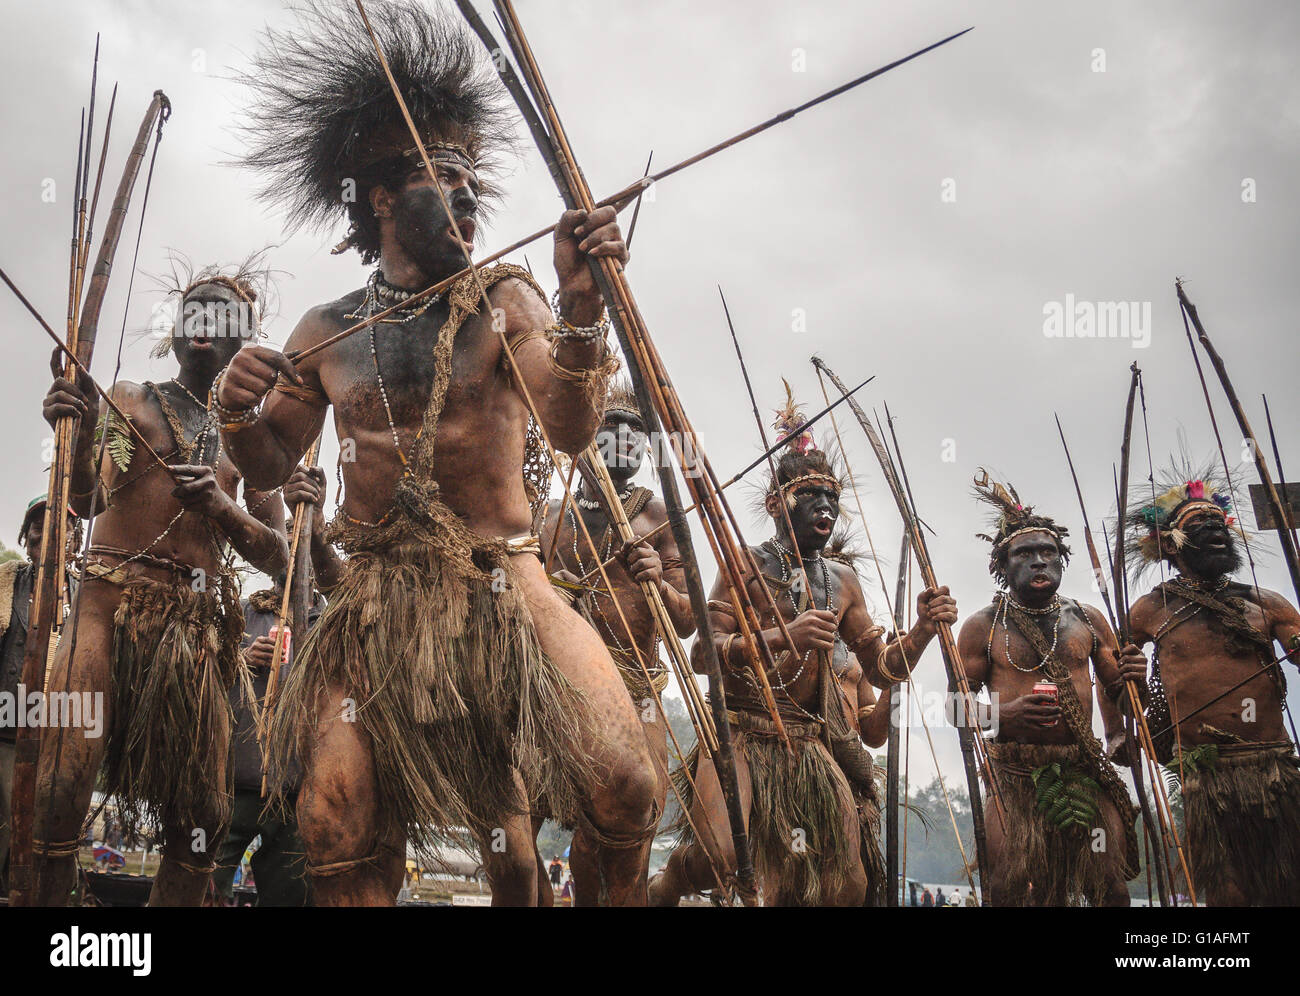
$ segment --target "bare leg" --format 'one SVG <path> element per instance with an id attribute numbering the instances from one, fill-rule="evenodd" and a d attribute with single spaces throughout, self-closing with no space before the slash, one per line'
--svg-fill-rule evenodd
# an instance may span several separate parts
<path id="1" fill-rule="evenodd" d="M 583 828 L 579 827 L 574 834 L 570 860 L 574 883 L 574 906 L 600 906 L 602 885 L 600 878 L 601 847 L 593 842 Z M 635 704 L 643 726 L 658 780 L 656 800 L 658 813 L 663 813 L 668 792 L 668 754 L 665 730 L 657 709 L 651 699 L 647 698 Z M 648 878 L 648 868 L 654 838 L 648 838 L 638 849 L 642 883 Z"/>
<path id="2" fill-rule="evenodd" d="M 152 907 L 196 907 L 201 905 L 211 879 L 216 855 L 228 827 L 228 815 L 225 821 L 217 815 L 219 799 L 213 799 L 207 813 L 200 818 L 197 826 L 170 824 L 164 828 L 164 843 L 162 861 L 153 882 L 148 905 Z M 214 756 L 209 762 L 217 769 L 216 785 L 224 785 L 230 734 L 229 723 L 224 714 L 218 714 L 222 728 L 215 737 Z"/>
<path id="3" fill-rule="evenodd" d="M 537 848 L 536 839 L 544 822 L 544 817 L 534 814 L 531 818 L 532 837 L 534 845 L 534 854 L 537 867 L 537 905 L 541 907 L 554 907 L 554 892 L 549 880 L 546 865 L 541 853 Z"/>
<path id="4" fill-rule="evenodd" d="M 82 596 L 75 661 L 68 661 L 69 641 L 62 642 L 50 677 L 50 690 L 61 692 L 66 688 L 74 694 L 90 693 L 99 723 L 99 735 L 86 736 L 94 730 L 70 728 L 43 730 L 35 789 L 33 839 L 53 845 L 77 840 L 89 808 L 94 785 L 105 751 L 107 734 L 110 724 L 110 662 L 113 640 L 113 617 L 120 599 L 120 590 L 111 585 L 88 581 Z M 47 857 L 36 852 L 34 856 L 35 887 L 34 904 L 45 906 L 67 906 L 75 878 L 76 854 Z"/>
<path id="5" fill-rule="evenodd" d="M 319 723 L 305 765 L 303 783 L 298 796 L 297 812 L 301 836 L 306 846 L 309 869 L 316 869 L 312 883 L 317 906 L 393 906 L 401 878 L 393 870 L 404 871 L 404 847 L 392 848 L 399 841 L 394 831 L 385 837 L 380 826 L 380 802 L 369 736 L 359 722 L 344 720 L 345 690 L 335 685 L 322 695 Z"/>
<path id="6" fill-rule="evenodd" d="M 503 825 L 493 829 L 490 834 L 479 837 L 480 854 L 492 891 L 492 905 L 528 907 L 537 905 L 539 888 L 538 869 L 539 862 L 522 780 L 516 772 L 516 807 L 524 811 L 503 820 Z"/>
<path id="7" fill-rule="evenodd" d="M 641 722 L 619 674 L 597 632 L 555 594 L 539 560 L 529 554 L 513 557 L 513 564 L 543 650 L 583 696 L 582 741 L 572 746 L 591 760 L 595 775 L 592 785 L 583 786 L 585 815 L 601 834 L 628 840 L 648 829 L 658 782 Z M 641 847 L 618 848 L 605 847 L 597 859 L 610 905 L 644 905 L 646 897 Z"/>
<path id="8" fill-rule="evenodd" d="M 724 879 L 734 874 L 736 861 L 725 799 L 712 761 L 701 757 L 694 777 L 696 793 L 691 815 L 699 834 L 707 836 L 711 827 L 719 852 L 714 858 Z M 673 852 L 664 870 L 653 878 L 649 885 L 650 903 L 659 906 L 676 906 L 682 896 L 717 888 L 717 884 L 703 843 L 698 838 L 692 843 Z M 740 803 L 747 833 L 749 826 L 752 786 L 748 764 L 737 736 L 734 755 L 737 771 Z"/>

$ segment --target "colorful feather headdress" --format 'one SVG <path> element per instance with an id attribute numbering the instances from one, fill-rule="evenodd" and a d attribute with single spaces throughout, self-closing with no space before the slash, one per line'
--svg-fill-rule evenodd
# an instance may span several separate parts
<path id="1" fill-rule="evenodd" d="M 774 412 L 772 427 L 777 433 L 776 444 L 784 443 L 792 450 L 800 454 L 805 454 L 812 450 L 816 450 L 817 446 L 811 430 L 805 428 L 806 418 L 803 405 L 796 403 L 789 382 L 782 378 L 786 394 L 785 404 Z"/>
<path id="2" fill-rule="evenodd" d="M 1172 552 L 1162 548 L 1162 541 L 1167 538 L 1176 552 L 1188 542 L 1184 526 L 1193 515 L 1207 513 L 1219 515 L 1246 542 L 1249 536 L 1234 514 L 1235 497 L 1224 475 L 1215 470 L 1216 462 L 1208 461 L 1199 469 L 1192 468 L 1185 459 L 1181 464 L 1163 471 L 1154 485 L 1145 481 L 1131 488 L 1125 530 L 1127 548 L 1132 555 L 1134 577 L 1161 560 L 1172 560 Z"/>
<path id="3" fill-rule="evenodd" d="M 807 428 L 803 405 L 796 402 L 789 382 L 782 378 L 786 396 L 784 405 L 775 411 L 772 427 L 777 434 L 775 443 L 786 447 L 777 461 L 777 473 L 782 483 L 778 488 L 775 481 L 769 480 L 763 499 L 779 490 L 783 494 L 788 507 L 793 508 L 796 502 L 794 491 L 804 485 L 815 484 L 830 487 L 838 496 L 849 483 L 848 475 L 844 472 L 836 455 L 818 446 L 811 430 Z"/>
<path id="4" fill-rule="evenodd" d="M 989 571 L 1000 584 L 1006 581 L 1001 565 L 1001 557 L 1008 543 L 1015 537 L 1028 532 L 1047 532 L 1055 537 L 1063 560 L 1068 561 L 1070 550 L 1063 540 L 1070 530 L 1049 517 L 1036 514 L 1033 506 L 1025 505 L 1014 488 L 991 479 L 985 468 L 980 468 L 980 475 L 974 479 L 973 495 L 978 500 L 991 506 L 994 511 L 991 522 L 992 534 L 978 533 L 976 537 L 991 542 Z"/>

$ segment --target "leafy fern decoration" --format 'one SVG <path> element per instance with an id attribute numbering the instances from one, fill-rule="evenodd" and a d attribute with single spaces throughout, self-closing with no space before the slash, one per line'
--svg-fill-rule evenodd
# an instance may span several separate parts
<path id="1" fill-rule="evenodd" d="M 1036 793 L 1037 811 L 1043 814 L 1049 823 L 1061 831 L 1073 827 L 1089 830 L 1097 825 L 1098 809 L 1096 799 L 1101 787 L 1092 777 L 1070 766 L 1055 762 L 1034 769 L 1031 773 Z"/>
<path id="2" fill-rule="evenodd" d="M 135 451 L 135 444 L 126 422 L 110 409 L 100 418 L 96 428 L 95 442 L 96 448 L 100 445 L 106 426 L 108 435 L 106 449 L 119 472 L 126 472 Z M 130 420 L 131 416 L 127 415 L 126 420 Z"/>

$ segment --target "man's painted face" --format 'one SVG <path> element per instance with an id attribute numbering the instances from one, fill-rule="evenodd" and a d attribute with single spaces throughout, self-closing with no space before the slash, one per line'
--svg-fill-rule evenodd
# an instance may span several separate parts
<path id="1" fill-rule="evenodd" d="M 1207 511 L 1193 516 L 1181 526 L 1188 539 L 1176 555 L 1178 565 L 1183 571 L 1205 579 L 1216 579 L 1233 573 L 1241 566 L 1242 556 L 1232 531 L 1221 514 Z"/>
<path id="2" fill-rule="evenodd" d="M 43 549 L 43 524 L 44 516 L 43 511 L 34 515 L 27 528 L 25 544 L 28 557 L 32 563 L 39 563 Z M 66 557 L 72 557 L 76 555 L 76 520 L 69 515 L 66 530 L 67 542 Z"/>
<path id="3" fill-rule="evenodd" d="M 434 162 L 442 190 L 442 198 L 424 167 L 409 174 L 401 191 L 395 194 L 391 209 L 396 240 L 416 265 L 431 278 L 445 276 L 464 268 L 465 258 L 453 232 L 453 225 L 458 229 L 467 249 L 473 253 L 480 183 L 473 171 L 454 163 Z M 443 205 L 444 197 L 451 210 L 450 217 Z"/>
<path id="4" fill-rule="evenodd" d="M 1064 567 L 1058 543 L 1052 534 L 1044 531 L 1033 531 L 1014 538 L 1006 549 L 1004 570 L 1008 587 L 1019 601 L 1034 601 L 1049 597 L 1059 589 Z"/>
<path id="5" fill-rule="evenodd" d="M 823 484 L 810 483 L 799 487 L 793 493 L 795 501 L 792 508 L 788 505 L 790 523 L 794 530 L 794 539 L 802 556 L 823 549 L 829 540 L 840 513 L 839 497 L 835 489 Z M 776 509 L 778 524 L 783 524 L 779 509 Z"/>
<path id="6" fill-rule="evenodd" d="M 596 442 L 604 462 L 612 477 L 619 479 L 630 479 L 643 465 L 647 447 L 647 436 L 642 419 L 628 413 L 612 412 L 607 415 L 596 437 Z"/>
<path id="7" fill-rule="evenodd" d="M 199 284 L 193 288 L 182 303 L 178 320 L 172 335 L 172 349 L 182 369 L 199 368 L 214 372 L 224 367 L 244 343 L 255 337 L 257 325 L 253 307 L 232 289 L 222 284 Z"/>

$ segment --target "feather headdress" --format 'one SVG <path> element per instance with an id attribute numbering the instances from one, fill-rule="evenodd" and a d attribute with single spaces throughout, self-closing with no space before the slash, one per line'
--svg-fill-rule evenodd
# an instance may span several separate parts
<path id="1" fill-rule="evenodd" d="M 789 382 L 782 378 L 786 394 L 785 404 L 774 412 L 775 417 L 772 427 L 778 434 L 776 444 L 784 443 L 795 452 L 802 454 L 818 449 L 811 430 L 804 428 L 806 421 L 803 405 L 796 403 Z"/>
<path id="2" fill-rule="evenodd" d="M 623 379 L 611 380 L 606 396 L 604 411 L 606 415 L 615 412 L 626 414 L 641 419 L 642 415 L 631 383 Z"/>
<path id="3" fill-rule="evenodd" d="M 974 480 L 973 494 L 976 499 L 989 505 L 993 510 L 990 526 L 992 534 L 980 533 L 976 537 L 991 542 L 989 572 L 1001 585 L 1006 581 L 1002 563 L 1007 544 L 1015 537 L 1028 532 L 1041 531 L 1054 535 L 1063 560 L 1068 562 L 1070 551 L 1064 540 L 1069 528 L 1058 524 L 1051 517 L 1035 514 L 1034 507 L 1024 504 L 1013 486 L 992 480 L 985 468 L 980 468 L 980 474 Z"/>
<path id="4" fill-rule="evenodd" d="M 361 233 L 371 212 L 367 191 L 377 183 L 399 180 L 423 162 L 377 57 L 370 37 L 354 6 L 341 0 L 307 0 L 297 6 L 298 23 L 284 30 L 267 29 L 250 72 L 241 79 L 253 96 L 247 119 L 240 129 L 248 148 L 241 162 L 262 176 L 261 197 L 286 209 L 288 230 L 328 227 L 346 212 L 354 224 L 346 244 L 352 243 L 368 260 L 378 253 L 372 233 Z M 500 82 L 481 56 L 477 42 L 457 19 L 424 4 L 385 3 L 371 5 L 368 17 L 431 159 L 447 156 L 474 169 L 479 180 L 481 210 L 490 207 L 497 194 L 501 154 L 513 144 L 514 126 Z"/>
<path id="5" fill-rule="evenodd" d="M 1207 512 L 1220 515 L 1244 543 L 1250 540 L 1246 530 L 1234 514 L 1235 496 L 1224 474 L 1218 468 L 1217 460 L 1208 460 L 1198 467 L 1193 467 L 1188 459 L 1182 457 L 1174 466 L 1166 468 L 1157 475 L 1154 483 L 1144 482 L 1131 486 L 1125 525 L 1126 548 L 1130 554 L 1131 575 L 1135 581 L 1149 568 L 1163 560 L 1172 563 L 1176 552 L 1186 544 L 1187 536 L 1183 528 L 1193 515 Z"/>
<path id="6" fill-rule="evenodd" d="M 781 491 L 788 507 L 793 508 L 796 502 L 795 491 L 804 485 L 823 485 L 839 494 L 852 482 L 838 454 L 831 449 L 818 446 L 811 431 L 807 428 L 802 406 L 796 402 L 789 384 L 782 378 L 786 394 L 785 404 L 775 411 L 775 419 L 772 425 L 777 434 L 776 444 L 784 444 L 785 449 L 776 460 L 777 481 L 768 478 L 764 490 L 755 503 L 766 512 L 767 497 Z"/>
<path id="7" fill-rule="evenodd" d="M 178 323 L 182 318 L 186 298 L 198 287 L 208 284 L 220 285 L 232 291 L 238 300 L 238 306 L 249 318 L 257 336 L 264 337 L 263 326 L 274 314 L 276 272 L 266 265 L 267 250 L 263 249 L 251 254 L 239 263 L 226 265 L 212 264 L 196 269 L 193 261 L 179 251 L 171 250 L 168 255 L 170 272 L 153 278 L 166 294 L 165 301 L 175 303 L 175 312 L 165 309 L 157 309 L 150 332 L 159 339 L 150 354 L 155 357 L 165 356 L 171 350 L 171 338 Z"/>

